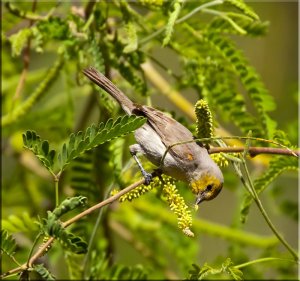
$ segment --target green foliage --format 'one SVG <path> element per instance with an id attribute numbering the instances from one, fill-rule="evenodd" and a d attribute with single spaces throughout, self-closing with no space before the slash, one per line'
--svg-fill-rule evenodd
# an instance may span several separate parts
<path id="1" fill-rule="evenodd" d="M 22 135 L 24 147 L 32 151 L 36 156 L 43 164 L 49 171 L 53 172 L 54 159 L 56 152 L 55 150 L 49 148 L 49 142 L 46 140 L 42 140 L 39 135 L 38 135 L 33 131 L 28 131 Z"/>
<path id="2" fill-rule="evenodd" d="M 46 41 L 53 39 L 60 40 L 67 38 L 69 35 L 69 27 L 66 21 L 61 19 L 62 18 L 55 17 L 51 17 L 46 21 L 42 21 L 38 22 L 37 27 L 41 34 L 43 34 L 43 39 Z"/>
<path id="3" fill-rule="evenodd" d="M 127 39 L 128 42 L 123 51 L 125 53 L 129 53 L 137 50 L 138 44 L 138 40 L 136 27 L 134 23 L 132 22 L 128 22 L 126 27 Z"/>
<path id="4" fill-rule="evenodd" d="M 9 231 L 14 233 L 17 232 L 34 232 L 38 230 L 38 225 L 34 220 L 34 218 L 30 216 L 27 212 L 25 212 L 18 216 L 13 214 L 11 215 L 6 219 L 2 219 L 1 224 L 3 228 Z"/>
<path id="5" fill-rule="evenodd" d="M 85 152 L 90 150 L 99 145 L 118 137 L 120 137 L 132 132 L 145 123 L 146 119 L 142 117 L 138 117 L 133 115 L 129 116 L 119 117 L 115 122 L 111 119 L 105 124 L 101 123 L 97 126 L 94 124 L 87 128 L 85 132 L 80 131 L 76 134 L 72 133 L 69 138 L 68 142 L 64 143 L 57 155 L 57 158 L 60 171 L 63 171 L 70 162 Z M 47 169 L 53 173 L 53 167 L 55 163 L 55 150 L 49 149 L 49 144 L 47 140 L 42 140 L 34 131 L 27 131 L 23 136 L 23 140 L 24 146 L 32 151 L 39 159 Z"/>
<path id="6" fill-rule="evenodd" d="M 146 120 L 142 117 L 138 117 L 133 115 L 129 116 L 125 115 L 127 116 L 120 117 L 115 121 L 111 120 L 113 119 L 108 120 L 106 124 L 102 123 L 98 126 L 94 125 L 94 124 L 87 128 L 86 132 L 81 132 L 81 131 L 76 134 L 71 134 L 68 142 L 63 144 L 61 150 L 58 154 L 58 158 L 59 166 L 61 171 L 74 159 L 86 151 L 90 150 L 95 147 L 106 142 L 118 137 L 120 137 L 132 132 L 144 124 Z"/>
<path id="7" fill-rule="evenodd" d="M 202 280 L 207 278 L 208 276 L 221 275 L 222 279 L 225 276 L 220 274 L 225 274 L 230 278 L 233 280 L 243 280 L 243 272 L 236 268 L 230 258 L 227 258 L 224 263 L 222 263 L 221 267 L 217 268 L 212 267 L 206 263 L 200 268 L 197 264 L 193 264 L 193 269 L 189 271 L 189 276 L 188 280 Z"/>
<path id="8" fill-rule="evenodd" d="M 100 255 L 93 250 L 92 257 L 92 265 L 90 274 L 89 279 L 92 280 L 147 280 L 147 275 L 146 271 L 142 266 L 138 265 L 134 266 L 135 267 L 126 266 L 119 264 L 115 264 L 112 266 L 109 265 L 109 260 L 102 255 Z"/>
<path id="9" fill-rule="evenodd" d="M 93 198 L 94 194 L 98 191 L 94 189 L 95 183 L 93 180 L 93 155 L 91 151 L 87 151 L 80 156 L 75 159 L 74 160 L 71 165 L 71 185 L 72 189 L 76 192 L 76 195 L 80 195 L 85 196 L 89 198 Z"/>
<path id="10" fill-rule="evenodd" d="M 49 272 L 47 268 L 45 268 L 43 264 L 38 264 L 33 266 L 33 270 L 39 274 L 42 278 L 42 280 L 55 280 L 54 276 Z"/>
<path id="11" fill-rule="evenodd" d="M 72 210 L 80 206 L 84 206 L 86 202 L 86 198 L 82 196 L 77 196 L 79 197 L 74 197 L 65 199 L 58 207 L 53 210 L 53 212 L 49 211 L 47 212 L 48 216 L 47 219 L 43 219 L 43 230 L 45 234 L 54 237 L 58 239 L 58 240 L 65 249 L 77 254 L 82 254 L 87 252 L 87 243 L 77 236 L 72 233 L 66 231 L 63 227 L 59 219 L 63 215 Z"/>
<path id="12" fill-rule="evenodd" d="M 32 33 L 31 29 L 27 28 L 21 30 L 17 33 L 11 36 L 9 39 L 12 45 L 12 56 L 15 57 L 20 55 L 21 53 L 21 52 L 25 46 L 27 44 L 28 40 L 32 34 Z"/>
<path id="13" fill-rule="evenodd" d="M 82 238 L 64 230 L 61 230 L 59 233 L 58 240 L 61 244 L 66 250 L 76 254 L 83 254 L 87 253 L 87 249 L 88 245 L 87 244 Z"/>
<path id="14" fill-rule="evenodd" d="M 30 110 L 34 105 L 47 91 L 57 78 L 60 70 L 63 65 L 63 61 L 59 58 L 54 64 L 47 72 L 44 79 L 43 79 L 37 87 L 35 91 L 29 97 L 12 112 L 8 113 L 2 117 L 2 126 L 5 127 L 5 126 L 10 125 L 17 121 L 23 116 L 30 111 Z"/>
<path id="15" fill-rule="evenodd" d="M 259 117 L 262 122 L 262 128 L 260 132 L 260 136 L 264 136 L 270 138 L 273 134 L 276 124 L 269 116 L 267 112 L 275 110 L 275 104 L 272 97 L 268 93 L 268 92 L 260 78 L 253 67 L 249 66 L 248 62 L 241 52 L 227 39 L 211 32 L 206 38 L 205 36 L 205 41 L 219 53 L 226 61 L 230 63 L 233 71 L 240 79 L 253 104 L 257 111 Z M 222 94 L 222 101 L 219 100 L 219 103 L 229 101 L 230 96 L 226 97 L 224 91 Z M 236 115 L 233 116 L 234 119 L 238 119 L 243 116 L 240 113 L 240 116 Z M 248 123 L 246 118 L 244 118 L 246 124 Z M 243 124 L 240 120 L 240 125 L 244 125 Z M 214 98 L 218 98 L 215 95 Z"/>
<path id="16" fill-rule="evenodd" d="M 254 19 L 255 20 L 259 20 L 259 16 L 253 11 L 253 9 L 246 4 L 245 3 L 244 1 L 240 0 L 225 0 L 225 2 L 230 4 L 238 9 L 243 13 L 248 16 Z"/>
<path id="17" fill-rule="evenodd" d="M 165 28 L 165 36 L 163 42 L 163 46 L 165 46 L 170 42 L 171 38 L 174 28 L 175 23 L 178 17 L 181 10 L 183 1 L 181 0 L 175 0 L 177 1 L 173 1 L 171 6 L 172 10 L 170 13 L 169 17 L 168 22 Z"/>
<path id="18" fill-rule="evenodd" d="M 292 170 L 296 171 L 299 169 L 298 164 L 298 158 L 294 157 L 279 156 L 275 157 L 275 155 L 270 162 L 269 166 L 263 174 L 254 181 L 254 186 L 258 194 L 264 191 L 279 175 L 285 171 Z M 245 222 L 249 212 L 250 207 L 253 203 L 253 199 L 250 194 L 246 194 L 242 205 L 241 206 L 241 222 Z"/>
<path id="19" fill-rule="evenodd" d="M 80 206 L 84 206 L 86 204 L 87 198 L 82 196 L 77 196 L 79 197 L 73 197 L 65 199 L 60 205 L 53 210 L 52 214 L 57 218 L 61 217 L 61 216 L 70 211 Z"/>
<path id="20" fill-rule="evenodd" d="M 14 238 L 9 234 L 8 233 L 5 229 L 2 229 L 1 232 L 1 254 L 4 253 L 9 256 L 12 257 L 14 256 L 17 245 Z"/>

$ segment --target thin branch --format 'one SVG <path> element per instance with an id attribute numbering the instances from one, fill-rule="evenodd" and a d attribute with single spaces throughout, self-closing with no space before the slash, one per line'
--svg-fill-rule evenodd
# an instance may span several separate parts
<path id="1" fill-rule="evenodd" d="M 33 21 L 39 21 L 48 20 L 48 19 L 54 12 L 56 8 L 57 7 L 52 8 L 45 16 L 41 16 L 32 12 L 24 11 L 21 10 L 16 7 L 16 6 L 9 2 L 5 2 L 5 6 L 10 13 L 18 17 L 26 19 Z M 57 6 L 59 5 L 59 1 L 56 5 Z"/>
<path id="2" fill-rule="evenodd" d="M 260 154 L 271 154 L 284 155 L 295 156 L 295 155 L 299 157 L 300 151 L 298 150 L 288 150 L 284 148 L 261 147 L 260 147 L 249 147 L 248 151 L 251 157 L 254 157 Z M 223 152 L 226 153 L 233 153 L 242 152 L 246 149 L 243 147 L 211 147 L 208 152 L 211 154 Z"/>

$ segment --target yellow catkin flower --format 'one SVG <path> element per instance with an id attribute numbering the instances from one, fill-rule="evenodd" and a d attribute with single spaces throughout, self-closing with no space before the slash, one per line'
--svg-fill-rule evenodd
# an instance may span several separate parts
<path id="1" fill-rule="evenodd" d="M 115 188 L 116 189 L 113 189 L 110 193 L 111 196 L 113 196 L 117 194 L 120 190 Z"/>
<path id="2" fill-rule="evenodd" d="M 148 192 L 154 188 L 157 187 L 159 180 L 158 178 L 154 178 L 152 182 L 148 185 L 141 185 L 137 187 L 129 192 L 123 195 L 119 198 L 119 202 L 130 201 L 131 201 L 134 199 L 138 198 L 144 194 Z M 118 193 L 120 191 L 116 189 L 115 189 L 111 191 L 111 196 L 112 196 Z"/>
<path id="3" fill-rule="evenodd" d="M 190 230 L 190 226 L 192 225 L 192 220 L 191 211 L 189 210 L 187 205 L 186 205 L 184 200 L 178 192 L 178 191 L 175 184 L 174 185 L 174 180 L 170 177 L 165 176 L 164 178 L 163 176 L 164 181 L 163 190 L 163 194 L 166 198 L 171 210 L 176 214 L 178 222 L 178 227 L 182 230 L 185 235 L 193 237 L 194 233 Z"/>
<path id="4" fill-rule="evenodd" d="M 218 166 L 223 167 L 227 167 L 229 165 L 229 161 L 226 159 L 222 153 L 215 153 L 217 154 L 212 154 L 210 155 L 211 157 Z"/>
<path id="5" fill-rule="evenodd" d="M 213 122 L 212 115 L 207 102 L 205 100 L 201 99 L 195 104 L 195 112 L 197 119 L 197 125 L 196 129 L 197 137 L 200 138 L 208 138 L 213 136 Z"/>
<path id="6" fill-rule="evenodd" d="M 178 223 L 178 227 L 182 230 L 185 235 L 192 237 L 194 236 L 194 233 L 189 229 L 192 224 L 192 219 L 191 212 L 188 207 L 185 203 L 184 199 L 179 194 L 175 184 L 175 180 L 171 177 L 167 176 L 163 174 L 161 178 L 157 177 L 153 178 L 153 180 L 148 186 L 144 185 L 139 186 L 127 193 L 121 196 L 119 199 L 120 202 L 128 201 L 132 201 L 134 199 L 139 197 L 154 188 L 161 188 L 162 186 L 164 196 L 169 205 L 172 212 L 174 212 L 177 217 Z M 120 190 L 115 189 L 111 191 L 111 195 L 117 194 Z"/>

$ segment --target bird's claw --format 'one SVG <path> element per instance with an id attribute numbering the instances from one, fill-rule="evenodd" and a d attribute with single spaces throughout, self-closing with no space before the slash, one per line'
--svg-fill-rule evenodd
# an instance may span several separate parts
<path id="1" fill-rule="evenodd" d="M 144 184 L 147 185 L 149 185 L 152 180 L 153 176 L 152 178 L 152 174 L 145 172 L 143 174 L 145 180 Z"/>

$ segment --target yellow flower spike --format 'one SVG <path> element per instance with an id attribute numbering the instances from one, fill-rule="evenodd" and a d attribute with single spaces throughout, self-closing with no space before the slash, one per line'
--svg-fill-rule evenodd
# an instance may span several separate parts
<path id="1" fill-rule="evenodd" d="M 168 203 L 171 210 L 177 217 L 178 223 L 178 227 L 182 230 L 184 234 L 190 237 L 194 236 L 193 232 L 189 229 L 192 224 L 192 219 L 191 212 L 188 207 L 185 203 L 183 198 L 179 194 L 175 184 L 174 183 L 175 181 L 170 177 L 163 174 L 160 178 L 156 177 L 148 186 L 143 185 L 139 186 L 130 192 L 124 195 L 119 198 L 119 202 L 130 201 L 134 199 L 139 197 L 145 193 L 153 189 L 153 188 L 157 188 L 162 187 L 163 189 L 163 193 Z M 110 193 L 113 195 L 119 192 L 119 191 L 115 189 Z"/>
<path id="2" fill-rule="evenodd" d="M 115 188 L 116 189 L 113 189 L 110 193 L 111 196 L 113 196 L 117 194 L 120 190 Z"/>
<path id="3" fill-rule="evenodd" d="M 170 208 L 174 213 L 177 217 L 178 221 L 178 227 L 182 230 L 185 235 L 189 236 L 193 236 L 193 232 L 189 229 L 192 224 L 192 220 L 191 213 L 184 201 L 184 200 L 180 195 L 172 179 L 171 181 L 169 176 L 167 181 L 166 179 L 164 186 L 163 187 L 163 195 L 165 196 Z"/>
<path id="4" fill-rule="evenodd" d="M 218 166 L 223 167 L 227 167 L 229 164 L 228 160 L 226 159 L 222 153 L 216 153 L 218 154 L 214 154 L 210 155 L 211 157 Z"/>
<path id="5" fill-rule="evenodd" d="M 153 188 L 157 186 L 157 181 L 153 180 L 148 186 L 144 185 L 141 185 L 137 187 L 129 192 L 123 195 L 119 198 L 119 202 L 131 201 L 135 199 L 140 197 L 142 195 L 153 189 Z M 112 195 L 116 194 L 118 191 L 113 190 L 111 193 L 111 195 Z M 113 193 L 114 191 L 114 194 Z"/>
<path id="6" fill-rule="evenodd" d="M 213 130 L 214 132 L 213 126 L 213 122 L 212 115 L 207 102 L 205 100 L 201 99 L 195 104 L 195 112 L 197 119 L 196 125 L 197 124 L 196 130 L 198 139 L 199 138 L 208 138 L 213 136 Z"/>

